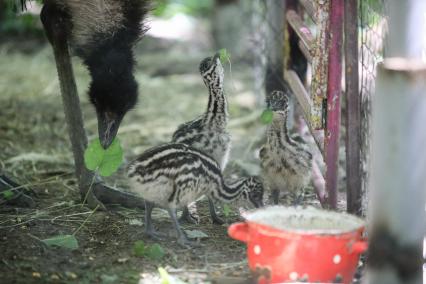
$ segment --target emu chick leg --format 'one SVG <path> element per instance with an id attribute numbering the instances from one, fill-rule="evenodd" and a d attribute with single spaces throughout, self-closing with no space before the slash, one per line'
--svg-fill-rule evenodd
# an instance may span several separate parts
<path id="1" fill-rule="evenodd" d="M 221 225 L 225 223 L 217 214 L 215 208 L 215 206 L 213 200 L 209 197 L 208 196 L 209 210 L 212 220 L 213 224 Z"/>
<path id="2" fill-rule="evenodd" d="M 163 236 L 163 235 L 156 231 L 155 231 L 154 227 L 152 223 L 152 212 L 154 208 L 154 204 L 150 202 L 146 201 L 145 202 L 145 234 L 154 239 L 161 240 Z"/>
<path id="3" fill-rule="evenodd" d="M 176 211 L 177 210 L 168 208 L 167 210 L 172 220 L 173 225 L 177 233 L 178 239 L 178 244 L 180 244 L 182 246 L 187 248 L 195 244 L 188 240 L 186 236 L 180 227 L 176 214 Z"/>
<path id="4" fill-rule="evenodd" d="M 277 205 L 279 204 L 280 190 L 275 188 L 275 189 L 272 190 L 272 194 L 271 194 L 274 204 Z"/>
<path id="5" fill-rule="evenodd" d="M 192 224 L 197 224 L 199 223 L 199 219 L 197 218 L 196 214 L 191 214 L 191 212 L 189 210 L 189 206 L 194 205 L 195 205 L 195 203 L 191 203 L 193 204 L 184 207 L 182 213 L 181 217 L 179 219 L 180 222 L 184 222 Z"/>
<path id="6" fill-rule="evenodd" d="M 294 194 L 293 201 L 293 205 L 296 206 L 302 205 L 304 200 L 304 190 L 302 187 L 301 189 L 296 191 Z"/>

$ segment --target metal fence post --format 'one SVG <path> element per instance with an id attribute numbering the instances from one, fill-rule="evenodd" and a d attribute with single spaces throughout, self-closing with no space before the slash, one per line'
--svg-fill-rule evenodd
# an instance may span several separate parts
<path id="1" fill-rule="evenodd" d="M 326 176 L 326 187 L 328 191 L 329 205 L 332 209 L 337 207 L 337 190 L 339 141 L 340 119 L 340 102 L 341 90 L 342 68 L 342 41 L 344 5 L 344 0 L 330 0 L 330 6 L 329 37 L 329 61 L 328 76 L 327 99 L 327 110 L 325 134 L 325 159 L 327 167 Z"/>
<path id="2" fill-rule="evenodd" d="M 358 0 L 350 0 L 345 2 L 344 40 L 345 44 L 345 82 L 346 104 L 346 118 L 345 122 L 346 128 L 346 163 L 347 191 L 347 211 L 354 214 L 361 215 L 362 207 L 362 191 L 360 146 L 361 146 L 361 131 L 360 107 L 361 105 L 359 89 L 358 48 Z"/>
<path id="3" fill-rule="evenodd" d="M 425 129 L 426 113 L 426 63 L 423 58 L 426 45 L 426 39 L 417 32 L 426 26 L 426 2 L 411 0 L 403 1 L 391 0 L 389 4 L 389 32 L 386 49 L 391 58 L 387 58 L 379 67 L 376 92 L 372 102 L 372 169 L 370 189 L 372 201 L 369 211 L 372 220 L 369 235 L 370 243 L 367 276 L 367 283 L 411 284 L 422 283 L 422 266 L 424 261 L 422 254 L 423 239 L 426 233 L 426 214 L 425 210 L 426 198 L 426 133 Z"/>

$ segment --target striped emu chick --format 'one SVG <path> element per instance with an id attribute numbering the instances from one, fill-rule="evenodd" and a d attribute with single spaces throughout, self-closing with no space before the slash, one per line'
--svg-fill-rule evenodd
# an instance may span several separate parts
<path id="1" fill-rule="evenodd" d="M 215 161 L 219 163 L 221 169 L 224 170 L 228 159 L 231 145 L 231 137 L 226 128 L 228 120 L 227 103 L 223 88 L 224 72 L 218 52 L 212 57 L 208 57 L 202 60 L 199 66 L 199 70 L 204 82 L 209 92 L 209 97 L 207 109 L 205 113 L 196 119 L 180 125 L 173 135 L 172 142 L 183 143 L 200 150 L 212 157 Z M 213 223 L 224 224 L 223 220 L 217 216 L 213 201 L 209 198 L 209 208 Z M 182 216 L 182 220 L 194 223 L 196 219 L 190 215 L 187 207 L 185 207 Z"/>
<path id="2" fill-rule="evenodd" d="M 281 190 L 297 196 L 294 203 L 299 203 L 304 189 L 310 181 L 312 164 L 312 155 L 307 146 L 303 141 L 296 141 L 289 136 L 287 125 L 287 120 L 289 108 L 288 99 L 287 95 L 280 91 L 273 91 L 267 98 L 267 107 L 273 111 L 273 119 L 267 130 L 267 141 L 260 151 L 262 173 L 264 180 L 268 187 L 272 192 L 272 197 L 275 204 L 278 204 Z"/>
<path id="3" fill-rule="evenodd" d="M 167 209 L 178 235 L 178 243 L 185 246 L 190 244 L 179 225 L 175 211 L 183 207 L 205 195 L 223 202 L 229 202 L 239 200 L 243 200 L 259 207 L 263 205 L 263 185 L 257 177 L 249 177 L 230 184 L 225 183 L 218 163 L 209 156 L 198 150 L 184 144 L 176 143 L 171 143 L 149 149 L 129 165 L 128 170 L 131 191 L 145 199 L 145 232 L 150 236 L 158 238 L 159 234 L 154 231 L 151 218 L 152 208 L 156 206 Z"/>

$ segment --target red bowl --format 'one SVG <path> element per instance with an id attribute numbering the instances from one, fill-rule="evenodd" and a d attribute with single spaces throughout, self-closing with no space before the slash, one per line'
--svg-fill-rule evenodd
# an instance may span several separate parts
<path id="1" fill-rule="evenodd" d="M 364 222 L 357 217 L 347 214 L 309 208 L 305 209 L 297 208 L 288 208 L 280 206 L 273 206 L 254 211 L 245 215 L 246 222 L 232 224 L 228 229 L 228 234 L 233 238 L 246 243 L 249 266 L 259 283 L 309 282 L 332 283 L 350 283 L 356 270 L 360 254 L 367 249 L 367 242 L 361 238 L 365 228 Z"/>

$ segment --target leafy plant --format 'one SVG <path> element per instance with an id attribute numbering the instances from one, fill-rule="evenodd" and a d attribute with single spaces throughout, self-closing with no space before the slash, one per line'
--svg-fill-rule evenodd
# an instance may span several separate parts
<path id="1" fill-rule="evenodd" d="M 266 110 L 264 110 L 261 115 L 260 119 L 263 124 L 269 124 L 271 123 L 273 118 L 273 114 L 272 110 L 268 109 Z"/>
<path id="2" fill-rule="evenodd" d="M 230 55 L 225 48 L 219 50 L 220 60 L 223 63 L 225 63 L 230 61 Z"/>
<path id="3" fill-rule="evenodd" d="M 43 36 L 43 31 L 41 26 L 39 23 L 39 19 L 38 15 L 27 13 L 17 14 L 21 9 L 20 5 L 16 5 L 16 1 L 9 0 L 4 2 L 2 5 L 0 2 L 0 34 L 14 34 L 12 35 L 21 34 L 31 34 Z M 32 3 L 27 3 L 27 7 L 30 7 L 30 5 L 35 5 Z"/>
<path id="4" fill-rule="evenodd" d="M 224 217 L 229 217 L 232 211 L 232 210 L 228 204 L 224 204 L 223 207 L 223 214 L 226 216 Z"/>
<path id="5" fill-rule="evenodd" d="M 146 256 L 151 259 L 155 260 L 159 260 L 163 258 L 165 255 L 164 249 L 158 244 L 153 244 L 153 245 L 147 248 L 146 252 Z"/>
<path id="6" fill-rule="evenodd" d="M 42 240 L 40 240 L 48 246 L 56 246 L 65 248 L 73 250 L 78 248 L 79 246 L 78 242 L 74 235 L 58 235 L 53 237 Z"/>
<path id="7" fill-rule="evenodd" d="M 103 148 L 98 138 L 90 143 L 85 151 L 84 155 L 84 159 L 86 167 L 90 170 L 97 170 L 101 176 L 109 176 L 117 170 L 121 164 L 123 160 L 123 151 L 120 144 L 118 138 L 115 138 L 110 146 L 106 149 Z"/>
<path id="8" fill-rule="evenodd" d="M 141 240 L 134 242 L 133 250 L 134 254 L 139 257 L 147 257 L 153 260 L 160 260 L 165 256 L 165 252 L 163 248 L 158 244 L 156 243 L 150 246 L 146 246 L 144 242 Z"/>
<path id="9" fill-rule="evenodd" d="M 133 247 L 133 251 L 136 256 L 140 257 L 144 256 L 146 250 L 145 249 L 145 245 L 143 241 L 141 240 L 135 242 Z"/>
<path id="10" fill-rule="evenodd" d="M 13 196 L 14 195 L 12 190 L 7 190 L 2 192 L 3 197 L 7 200 L 11 199 Z"/>

